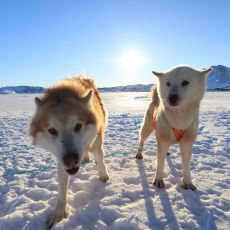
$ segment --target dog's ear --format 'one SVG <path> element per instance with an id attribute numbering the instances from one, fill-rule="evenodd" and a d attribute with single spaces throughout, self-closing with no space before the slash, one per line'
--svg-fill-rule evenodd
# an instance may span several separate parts
<path id="1" fill-rule="evenodd" d="M 36 106 L 39 107 L 41 105 L 42 101 L 40 98 L 36 97 L 35 96 L 35 100 L 34 98 Z"/>
<path id="2" fill-rule="evenodd" d="M 201 76 L 207 76 L 214 70 L 212 69 L 214 68 L 210 67 L 206 69 L 203 69 L 199 72 L 203 75 Z"/>
<path id="3" fill-rule="evenodd" d="M 159 78 L 163 76 L 165 74 L 161 72 L 152 71 L 153 74 Z"/>
<path id="4" fill-rule="evenodd" d="M 93 96 L 93 89 L 90 89 L 87 94 L 87 95 L 82 98 L 82 101 L 86 103 L 87 104 L 91 103 Z"/>

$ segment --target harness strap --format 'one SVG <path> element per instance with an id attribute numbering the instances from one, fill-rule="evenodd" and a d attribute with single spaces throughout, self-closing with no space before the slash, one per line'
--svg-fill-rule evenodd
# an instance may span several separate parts
<path id="1" fill-rule="evenodd" d="M 153 115 L 152 128 L 155 129 L 156 129 L 156 115 Z"/>
<path id="2" fill-rule="evenodd" d="M 183 130 L 172 128 L 172 129 L 177 140 L 178 141 L 184 136 L 185 132 L 185 130 Z"/>
<path id="3" fill-rule="evenodd" d="M 185 132 L 185 130 L 178 129 L 174 128 L 172 128 L 172 130 L 174 134 L 177 141 L 178 141 L 184 136 Z M 156 129 L 156 115 L 157 114 L 153 115 L 153 119 L 152 124 L 153 129 Z"/>

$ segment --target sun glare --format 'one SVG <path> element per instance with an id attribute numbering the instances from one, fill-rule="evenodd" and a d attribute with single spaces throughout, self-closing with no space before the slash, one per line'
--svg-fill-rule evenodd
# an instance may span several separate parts
<path id="1" fill-rule="evenodd" d="M 144 59 L 142 55 L 138 50 L 134 49 L 130 49 L 125 51 L 124 52 L 121 58 L 121 63 L 123 67 L 124 67 L 126 71 L 131 71 L 135 70 L 141 66 L 142 63 L 143 65 Z"/>

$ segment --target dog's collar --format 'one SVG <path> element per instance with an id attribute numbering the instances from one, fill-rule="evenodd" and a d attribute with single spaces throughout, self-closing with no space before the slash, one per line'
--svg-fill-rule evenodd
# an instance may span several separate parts
<path id="1" fill-rule="evenodd" d="M 174 128 L 172 128 L 172 130 L 174 134 L 177 141 L 180 141 L 181 137 L 182 139 L 185 133 L 185 130 L 178 129 Z M 152 125 L 153 129 L 156 129 L 156 114 L 154 114 L 153 117 Z"/>
<path id="2" fill-rule="evenodd" d="M 156 115 L 153 115 L 152 128 L 155 129 L 156 129 Z"/>

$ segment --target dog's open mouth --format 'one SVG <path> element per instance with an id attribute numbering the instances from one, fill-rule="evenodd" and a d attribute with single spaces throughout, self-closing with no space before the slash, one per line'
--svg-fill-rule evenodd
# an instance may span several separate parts
<path id="1" fill-rule="evenodd" d="M 73 175 L 77 173 L 79 169 L 79 167 L 75 167 L 70 169 L 65 169 L 68 174 Z"/>

